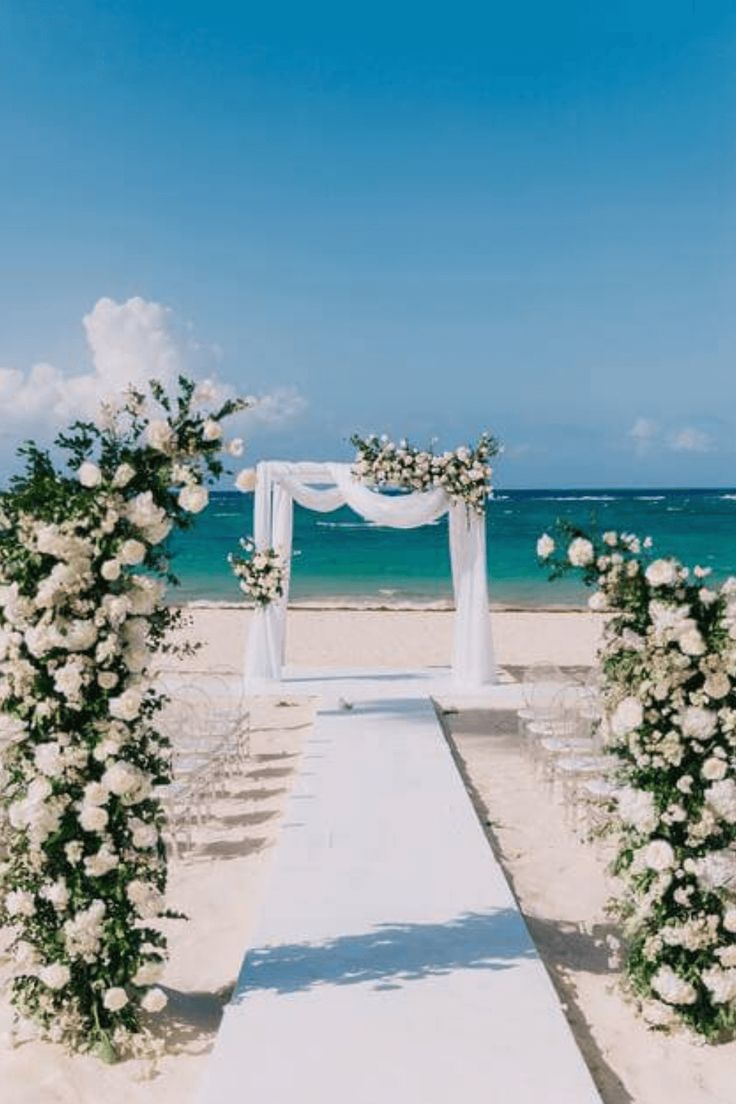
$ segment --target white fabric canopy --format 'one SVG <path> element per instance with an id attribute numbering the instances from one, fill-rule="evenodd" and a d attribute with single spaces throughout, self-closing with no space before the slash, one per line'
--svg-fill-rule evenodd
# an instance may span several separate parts
<path id="1" fill-rule="evenodd" d="M 472 687 L 496 681 L 488 606 L 486 566 L 485 518 L 461 503 L 453 503 L 442 488 L 396 496 L 383 495 L 356 480 L 348 464 L 325 464 L 266 462 L 257 466 L 254 514 L 254 538 L 257 549 L 275 548 L 284 559 L 286 571 L 282 598 L 254 611 L 246 655 L 245 673 L 247 681 L 280 680 L 285 654 L 285 637 L 293 531 L 293 501 L 316 512 L 331 512 L 346 504 L 367 521 L 396 528 L 413 528 L 430 523 L 449 512 L 451 566 L 456 609 L 452 661 L 453 678 L 457 684 Z M 325 488 L 313 484 L 334 484 Z"/>

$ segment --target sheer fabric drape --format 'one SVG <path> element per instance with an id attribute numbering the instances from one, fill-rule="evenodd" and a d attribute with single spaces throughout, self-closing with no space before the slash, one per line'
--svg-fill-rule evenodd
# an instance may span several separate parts
<path id="1" fill-rule="evenodd" d="M 449 511 L 450 550 L 455 607 L 452 665 L 454 683 L 472 688 L 496 680 L 487 593 L 485 519 L 461 504 L 453 504 L 443 489 L 391 496 L 373 490 L 354 479 L 349 465 L 262 463 L 257 470 L 254 515 L 254 538 L 257 548 L 277 548 L 288 568 L 282 598 L 254 611 L 246 652 L 245 675 L 248 682 L 280 680 L 285 654 L 286 625 L 293 530 L 293 502 L 317 512 L 332 512 L 345 504 L 371 523 L 398 528 L 412 528 L 431 523 Z M 317 487 L 312 484 L 328 482 L 335 486 Z"/>

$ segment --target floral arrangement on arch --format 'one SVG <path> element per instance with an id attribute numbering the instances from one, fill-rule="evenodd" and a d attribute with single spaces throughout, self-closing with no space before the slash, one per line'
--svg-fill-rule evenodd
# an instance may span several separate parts
<path id="1" fill-rule="evenodd" d="M 227 401 L 206 412 L 214 397 L 211 387 L 180 378 L 175 396 L 153 381 L 148 394 L 131 389 L 119 405 L 105 404 L 99 422 L 77 422 L 56 439 L 64 463 L 30 442 L 18 451 L 26 466 L 0 495 L 0 808 L 6 857 L 0 868 L 0 922 L 10 928 L 13 963 L 11 997 L 18 1013 L 35 1022 L 45 1037 L 108 1059 L 140 1049 L 146 1014 L 158 1012 L 167 1001 L 157 984 L 166 958 L 166 941 L 157 920 L 176 915 L 166 910 L 167 863 L 160 789 L 171 780 L 168 741 L 156 728 L 156 715 L 165 702 L 150 678 L 154 653 L 175 649 L 165 641 L 182 616 L 163 602 L 167 582 L 175 582 L 165 541 L 172 528 L 186 528 L 208 501 L 208 484 L 221 475 L 222 420 L 247 405 L 239 400 Z M 243 445 L 236 440 L 229 448 L 237 454 Z"/>
<path id="2" fill-rule="evenodd" d="M 618 844 L 614 867 L 622 888 L 613 904 L 621 919 L 626 940 L 625 975 L 646 1019 L 654 1026 L 681 1024 L 714 1042 L 732 1033 L 736 1024 L 736 578 L 714 587 L 707 584 L 708 568 L 689 569 L 674 558 L 652 558 L 650 539 L 641 541 L 635 535 L 605 532 L 599 538 L 566 524 L 559 526 L 563 550 L 558 553 L 555 539 L 545 533 L 536 546 L 540 559 L 551 567 L 552 578 L 576 568 L 596 590 L 589 603 L 592 609 L 609 612 L 600 657 L 603 672 L 607 746 L 619 763 L 619 783 L 614 820 Z"/>
<path id="3" fill-rule="evenodd" d="M 282 556 L 273 548 L 257 550 L 253 539 L 241 539 L 240 544 L 246 554 L 245 556 L 228 555 L 228 560 L 234 573 L 239 580 L 240 589 L 259 606 L 264 607 L 284 594 L 285 565 Z"/>
<path id="4" fill-rule="evenodd" d="M 440 485 L 453 502 L 463 502 L 477 513 L 484 513 L 487 499 L 491 492 L 492 469 L 489 461 L 500 452 L 500 445 L 492 435 L 484 433 L 475 446 L 464 446 L 440 454 L 418 449 L 403 440 L 396 444 L 385 435 L 351 436 L 351 442 L 357 450 L 352 472 L 360 480 L 374 486 L 390 486 L 413 491 L 425 491 Z"/>

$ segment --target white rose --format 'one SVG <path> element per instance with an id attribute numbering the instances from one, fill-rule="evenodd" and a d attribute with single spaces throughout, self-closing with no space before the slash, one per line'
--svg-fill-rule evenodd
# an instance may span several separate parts
<path id="1" fill-rule="evenodd" d="M 154 611 L 164 596 L 165 590 L 165 585 L 162 581 L 145 576 L 135 576 L 132 581 L 135 589 L 130 592 L 130 608 L 132 613 L 139 616 L 148 616 Z"/>
<path id="2" fill-rule="evenodd" d="M 692 656 L 698 656 L 704 654 L 706 650 L 706 645 L 701 634 L 697 628 L 692 628 L 685 631 L 679 636 L 678 643 L 681 650 L 684 654 Z"/>
<path id="3" fill-rule="evenodd" d="M 713 711 L 699 707 L 690 706 L 680 715 L 679 720 L 683 734 L 692 738 L 700 740 L 706 739 L 714 733 L 717 725 L 717 716 Z"/>
<path id="4" fill-rule="evenodd" d="M 101 577 L 107 581 L 115 581 L 120 577 L 121 571 L 121 566 L 117 559 L 113 558 L 104 562 L 101 567 Z"/>
<path id="5" fill-rule="evenodd" d="M 69 900 L 69 891 L 63 878 L 47 886 L 40 892 L 44 899 L 48 900 L 57 911 L 64 911 L 67 907 Z"/>
<path id="6" fill-rule="evenodd" d="M 208 442 L 219 440 L 222 435 L 222 429 L 219 423 L 213 419 L 210 418 L 205 421 L 203 425 L 202 432 L 203 439 Z"/>
<path id="7" fill-rule="evenodd" d="M 718 967 L 714 967 L 703 972 L 702 977 L 703 983 L 711 993 L 714 1003 L 730 1004 L 736 1000 L 736 969 L 722 969 Z"/>
<path id="8" fill-rule="evenodd" d="M 131 566 L 139 564 L 143 561 L 146 551 L 145 545 L 140 541 L 133 539 L 129 539 L 122 544 L 118 552 L 118 556 L 121 562 L 127 565 Z"/>
<path id="9" fill-rule="evenodd" d="M 33 895 L 29 891 L 15 890 L 8 893 L 5 898 L 5 906 L 7 913 L 11 916 L 32 916 L 35 912 L 35 903 Z"/>
<path id="10" fill-rule="evenodd" d="M 593 563 L 595 557 L 593 545 L 590 541 L 581 537 L 573 539 L 568 549 L 568 560 L 573 566 L 580 567 L 584 567 Z"/>
<path id="11" fill-rule="evenodd" d="M 87 784 L 84 789 L 83 802 L 84 806 L 100 806 L 106 804 L 109 794 L 105 786 L 95 780 Z"/>
<path id="12" fill-rule="evenodd" d="M 725 673 L 716 673 L 708 676 L 705 680 L 703 689 L 709 697 L 716 699 L 721 699 L 729 694 L 731 687 L 730 681 L 728 677 Z"/>
<path id="13" fill-rule="evenodd" d="M 37 768 L 46 776 L 52 778 L 57 777 L 62 773 L 63 767 L 63 762 L 61 754 L 61 749 L 57 743 L 45 743 L 37 746 L 34 752 L 34 760 Z"/>
<path id="14" fill-rule="evenodd" d="M 80 466 L 78 472 L 78 479 L 82 486 L 89 488 L 93 488 L 99 485 L 102 479 L 102 474 L 100 468 L 95 464 L 89 461 L 85 461 Z"/>
<path id="15" fill-rule="evenodd" d="M 731 907 L 724 912 L 723 919 L 723 928 L 730 933 L 736 933 L 736 907 Z"/>
<path id="16" fill-rule="evenodd" d="M 588 608 L 593 612 L 602 612 L 608 610 L 608 600 L 604 592 L 600 591 L 596 591 L 588 598 Z"/>
<path id="17" fill-rule="evenodd" d="M 153 1013 L 158 1013 L 166 1006 L 168 999 L 165 993 L 159 988 L 152 988 L 144 996 L 141 1002 L 141 1006 L 146 1012 Z"/>
<path id="18" fill-rule="evenodd" d="M 636 828 L 639 832 L 651 832 L 657 825 L 657 816 L 653 793 L 631 787 L 623 787 L 616 794 L 618 813 L 621 821 Z"/>
<path id="19" fill-rule="evenodd" d="M 105 992 L 103 1000 L 103 1005 L 108 1011 L 117 1012 L 126 1006 L 128 1002 L 128 997 L 125 989 L 118 987 L 112 987 Z"/>
<path id="20" fill-rule="evenodd" d="M 134 469 L 129 463 L 123 463 L 119 465 L 114 474 L 113 481 L 114 488 L 122 488 L 126 486 L 136 474 Z"/>
<path id="21" fill-rule="evenodd" d="M 145 437 L 147 444 L 152 448 L 158 451 L 165 452 L 169 450 L 173 440 L 173 431 L 171 426 L 166 420 L 152 420 L 146 428 Z"/>
<path id="22" fill-rule="evenodd" d="M 724 778 L 723 780 L 715 782 L 707 789 L 704 796 L 707 803 L 716 814 L 729 824 L 736 824 L 736 781 L 732 778 Z"/>
<path id="23" fill-rule="evenodd" d="M 84 830 L 90 832 L 102 832 L 108 823 L 108 815 L 105 809 L 96 805 L 84 805 L 83 803 L 79 816 L 79 822 Z"/>
<path id="24" fill-rule="evenodd" d="M 688 1005 L 694 1003 L 697 998 L 697 993 L 693 986 L 678 976 L 669 966 L 663 964 L 653 976 L 651 980 L 652 987 L 666 1003 L 676 1005 Z"/>
<path id="25" fill-rule="evenodd" d="M 134 765 L 123 761 L 117 761 L 107 768 L 102 778 L 102 785 L 115 795 L 122 796 L 136 789 L 141 783 L 144 777 L 141 771 Z"/>
<path id="26" fill-rule="evenodd" d="M 251 493 L 255 490 L 256 484 L 256 469 L 252 468 L 248 468 L 240 471 L 235 481 L 235 485 L 238 490 L 244 493 Z"/>
<path id="27" fill-rule="evenodd" d="M 542 559 L 546 559 L 554 553 L 556 545 L 554 540 L 549 534 L 545 533 L 537 541 L 536 549 L 538 558 Z"/>
<path id="28" fill-rule="evenodd" d="M 659 559 L 652 562 L 646 569 L 645 576 L 651 586 L 672 586 L 677 580 L 677 568 L 674 561 L 667 559 Z"/>
<path id="29" fill-rule="evenodd" d="M 727 773 L 728 768 L 727 764 L 722 758 L 710 757 L 703 763 L 701 770 L 701 774 L 704 779 L 708 781 L 718 781 L 724 778 Z"/>
<path id="30" fill-rule="evenodd" d="M 626 736 L 640 727 L 643 721 L 643 709 L 641 704 L 636 698 L 627 697 L 618 704 L 611 718 L 611 728 L 615 736 L 620 737 Z"/>
<path id="31" fill-rule="evenodd" d="M 199 513 L 206 507 L 209 501 L 209 494 L 207 488 L 198 484 L 191 484 L 183 487 L 180 491 L 178 497 L 179 506 L 184 510 L 191 513 Z"/>
<path id="32" fill-rule="evenodd" d="M 46 987 L 55 991 L 64 988 L 69 982 L 71 975 L 69 967 L 60 963 L 53 963 L 39 970 L 39 978 Z"/>
<path id="33" fill-rule="evenodd" d="M 244 451 L 244 441 L 240 438 L 234 438 L 227 444 L 227 451 L 229 455 L 235 458 L 238 458 L 242 456 Z"/>
<path id="34" fill-rule="evenodd" d="M 0 712 L 0 744 L 21 742 L 27 734 L 27 723 L 12 714 Z"/>
<path id="35" fill-rule="evenodd" d="M 102 846 L 96 854 L 87 857 L 84 861 L 85 871 L 89 877 L 103 877 L 110 871 L 119 865 L 119 858 L 106 846 Z"/>
<path id="36" fill-rule="evenodd" d="M 118 682 L 118 675 L 113 672 L 101 672 L 97 677 L 98 685 L 103 689 L 109 690 L 115 687 Z"/>
<path id="37" fill-rule="evenodd" d="M 139 715 L 142 703 L 142 696 L 137 690 L 130 688 L 118 696 L 109 700 L 109 709 L 111 716 L 129 722 L 133 720 Z"/>
<path id="38" fill-rule="evenodd" d="M 662 872 L 671 869 L 675 861 L 675 855 L 672 847 L 667 841 L 660 839 L 654 839 L 643 849 L 643 860 L 646 867 L 655 871 Z"/>

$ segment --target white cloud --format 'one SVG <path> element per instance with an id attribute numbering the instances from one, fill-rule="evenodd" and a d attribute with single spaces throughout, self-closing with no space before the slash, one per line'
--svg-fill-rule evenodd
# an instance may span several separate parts
<path id="1" fill-rule="evenodd" d="M 169 385 L 180 372 L 201 379 L 207 364 L 218 358 L 218 349 L 203 346 L 194 340 L 189 328 L 181 324 L 171 309 L 157 302 L 134 297 L 122 303 L 102 297 L 82 319 L 92 364 L 88 371 L 73 376 L 48 363 L 34 364 L 27 373 L 14 368 L 0 368 L 0 409 L 5 437 L 49 433 L 75 417 L 93 418 L 101 400 L 114 397 L 131 384 L 140 386 L 153 377 Z M 249 419 L 269 425 L 279 424 L 299 414 L 307 403 L 294 388 L 278 388 L 260 397 Z M 234 394 L 234 388 L 218 384 L 218 393 Z"/>
<path id="2" fill-rule="evenodd" d="M 307 401 L 296 388 L 288 387 L 279 387 L 269 393 L 255 397 L 255 405 L 248 413 L 249 417 L 258 422 L 267 425 L 280 425 L 295 418 L 303 412 L 307 405 Z"/>
<path id="3" fill-rule="evenodd" d="M 658 424 L 654 420 L 641 416 L 637 418 L 632 426 L 628 431 L 627 436 L 632 444 L 635 452 L 639 454 L 645 453 L 651 448 L 658 436 L 659 432 Z"/>
<path id="4" fill-rule="evenodd" d="M 711 436 L 707 433 L 692 427 L 685 427 L 672 434 L 669 440 L 669 447 L 675 451 L 698 452 L 705 452 L 710 450 L 713 444 Z"/>

